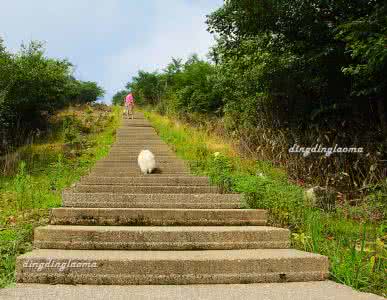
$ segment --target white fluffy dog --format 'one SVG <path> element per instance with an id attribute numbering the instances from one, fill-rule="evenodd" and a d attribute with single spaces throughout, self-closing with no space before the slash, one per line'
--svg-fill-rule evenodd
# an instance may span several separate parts
<path id="1" fill-rule="evenodd" d="M 149 174 L 153 172 L 156 167 L 155 157 L 151 151 L 147 150 L 142 150 L 139 155 L 138 158 L 138 164 L 143 174 Z"/>

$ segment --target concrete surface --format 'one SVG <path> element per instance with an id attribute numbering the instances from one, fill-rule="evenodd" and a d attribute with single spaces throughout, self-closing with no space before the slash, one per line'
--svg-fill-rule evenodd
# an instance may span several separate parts
<path id="1" fill-rule="evenodd" d="M 55 208 L 51 210 L 51 224 L 62 225 L 121 225 L 166 226 L 199 226 L 204 225 L 223 226 L 227 225 L 231 226 L 252 225 L 266 225 L 267 218 L 267 214 L 265 210 L 236 209 L 177 209 L 145 208 Z"/>
<path id="2" fill-rule="evenodd" d="M 176 185 L 184 186 L 189 185 L 199 186 L 203 185 L 205 186 L 209 185 L 209 181 L 208 177 L 183 176 L 161 176 L 155 177 L 147 177 L 145 176 L 140 178 L 136 177 L 129 178 L 115 177 L 96 177 L 88 176 L 82 177 L 80 181 L 82 184 L 86 184 L 121 185 L 146 185 L 150 186 L 155 185 L 161 185 L 165 186 Z"/>
<path id="3" fill-rule="evenodd" d="M 90 192 L 94 193 L 99 192 L 124 193 L 143 194 L 152 193 L 156 193 L 160 194 L 164 193 L 171 194 L 178 194 L 207 193 L 218 193 L 218 188 L 214 186 L 164 186 L 157 186 L 153 185 L 147 186 L 142 185 L 138 186 L 134 185 L 112 185 L 110 184 L 106 185 L 98 184 L 100 185 L 84 184 L 79 184 L 74 187 L 74 192 L 81 192 L 85 193 Z"/>
<path id="4" fill-rule="evenodd" d="M 280 282 L 311 281 L 327 279 L 329 266 L 327 257 L 316 254 L 290 249 L 254 249 L 232 250 L 206 250 L 194 251 L 190 250 L 178 251 L 143 251 L 133 250 L 129 251 L 115 250 L 77 250 L 37 249 L 18 257 L 17 264 L 17 282 L 22 283 L 80 284 L 118 285 L 143 284 L 202 284 Z"/>
<path id="5" fill-rule="evenodd" d="M 288 230 L 280 228 L 261 226 L 183 226 L 172 227 L 168 226 L 148 227 L 128 226 L 77 226 L 50 225 L 36 228 L 34 234 L 34 246 L 38 248 L 55 249 L 116 249 L 127 250 L 131 249 L 136 250 L 173 250 L 226 249 L 269 249 L 288 248 L 290 243 Z"/>
<path id="6" fill-rule="evenodd" d="M 119 194 L 109 193 L 76 193 L 69 191 L 64 191 L 62 195 L 63 206 L 68 207 L 89 207 L 102 208 L 107 207 L 114 208 L 183 208 L 190 209 L 194 208 L 199 209 L 208 209 L 212 208 L 219 209 L 226 209 L 241 208 L 241 196 L 237 194 L 129 194 L 123 193 Z"/>
<path id="7" fill-rule="evenodd" d="M 150 300 L 154 299 L 161 300 L 188 300 L 192 299 L 209 300 L 322 300 L 381 300 L 386 299 L 376 295 L 358 292 L 347 286 L 330 281 L 319 281 L 315 282 L 264 283 L 258 284 L 238 284 L 196 285 L 174 285 L 162 286 L 158 285 L 134 286 L 106 286 L 84 285 L 55 285 L 33 284 L 17 284 L 15 288 L 9 288 L 0 290 L 0 299 L 5 300 L 50 300 L 54 299 L 63 300 L 83 300 L 87 299 L 104 300 Z"/>

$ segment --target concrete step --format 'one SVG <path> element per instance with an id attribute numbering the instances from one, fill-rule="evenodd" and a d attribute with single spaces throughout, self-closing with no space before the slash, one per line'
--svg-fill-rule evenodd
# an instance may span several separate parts
<path id="1" fill-rule="evenodd" d="M 134 177 L 130 178 L 114 177 L 100 177 L 86 176 L 81 178 L 80 183 L 83 184 L 91 184 L 95 185 L 99 184 L 108 185 L 133 185 L 140 186 L 144 185 L 149 186 L 155 185 L 170 186 L 207 186 L 209 185 L 209 181 L 208 177 L 203 177 L 187 176 L 183 177 L 179 176 L 174 176 L 164 177 L 160 176 L 156 178 L 152 177 Z"/>
<path id="2" fill-rule="evenodd" d="M 149 145 L 145 147 L 141 145 L 121 146 L 115 146 L 113 145 L 110 149 L 110 153 L 127 153 L 134 152 L 138 154 L 139 154 L 141 150 L 145 150 L 146 149 L 152 151 L 153 153 L 158 152 L 176 153 L 169 146 L 165 145 L 157 146 L 153 145 Z"/>
<path id="3" fill-rule="evenodd" d="M 146 119 L 143 113 L 139 111 L 134 111 L 133 114 L 134 119 Z M 125 118 L 127 117 L 123 116 L 123 120 L 127 119 Z"/>
<path id="4" fill-rule="evenodd" d="M 138 122 L 148 122 L 148 120 L 142 116 L 138 116 L 140 117 L 129 118 L 124 117 L 121 123 L 124 124 L 122 123 Z"/>
<path id="5" fill-rule="evenodd" d="M 133 133 L 129 133 L 125 134 L 121 133 L 120 134 L 116 134 L 116 139 L 117 141 L 122 140 L 128 140 L 132 141 L 133 140 L 160 140 L 160 137 L 155 133 L 140 132 L 135 134 Z"/>
<path id="6" fill-rule="evenodd" d="M 142 117 L 138 118 L 133 118 L 135 119 L 127 118 L 123 118 L 122 122 L 121 123 L 121 127 L 123 127 L 127 125 L 130 125 L 128 126 L 135 124 L 142 123 L 146 124 L 150 124 L 149 121 L 144 118 L 140 118 Z"/>
<path id="7" fill-rule="evenodd" d="M 114 177 L 132 177 L 130 176 L 136 177 L 141 174 L 144 175 L 141 171 L 138 166 L 131 168 L 106 168 L 96 167 L 91 170 L 89 174 L 93 176 Z M 190 175 L 188 169 L 189 168 L 164 166 L 163 168 L 156 167 L 152 174 L 159 175 L 168 176 L 174 174 L 181 174 Z M 117 176 L 114 175 L 117 174 Z"/>
<path id="8" fill-rule="evenodd" d="M 215 186 L 177 186 L 155 185 L 145 185 L 141 186 L 131 185 L 108 185 L 98 184 L 94 185 L 90 184 L 77 184 L 73 189 L 74 192 L 91 193 L 105 192 L 116 193 L 127 193 L 140 194 L 153 193 L 160 194 L 164 193 L 169 194 L 183 194 L 206 193 L 204 194 L 213 193 L 218 193 L 219 189 Z"/>
<path id="9" fill-rule="evenodd" d="M 144 116 L 145 115 L 137 115 L 139 116 L 134 116 L 133 120 L 130 116 L 129 118 L 125 116 L 123 116 L 123 118 L 121 122 L 122 124 L 126 122 L 129 123 L 134 122 L 138 120 L 141 120 L 145 122 L 149 122 L 148 121 Z"/>
<path id="10" fill-rule="evenodd" d="M 125 130 L 127 128 L 137 128 L 139 132 L 140 131 L 143 131 L 145 129 L 149 129 L 153 128 L 150 124 L 144 123 L 139 123 L 138 121 L 138 123 L 131 125 L 124 124 L 121 128 Z"/>
<path id="11" fill-rule="evenodd" d="M 144 149 L 148 149 L 148 147 L 161 147 L 166 146 L 168 145 L 160 140 L 154 141 L 147 141 L 143 140 L 145 141 L 134 141 L 136 142 L 125 141 L 119 142 L 121 141 L 116 142 L 113 147 L 117 148 L 124 147 L 140 147 Z"/>
<path id="12" fill-rule="evenodd" d="M 0 299 L 5 300 L 25 299 L 28 294 L 28 300 L 58 299 L 63 300 L 82 300 L 86 299 L 101 300 L 111 299 L 140 300 L 148 300 L 152 299 L 165 300 L 199 299 L 204 300 L 233 300 L 237 299 L 250 300 L 264 299 L 267 300 L 309 300 L 385 300 L 385 298 L 374 294 L 359 292 L 348 286 L 336 283 L 332 281 L 328 280 L 324 281 L 273 283 L 239 284 L 172 285 L 128 285 L 124 286 L 120 285 L 78 285 L 28 284 L 18 283 L 14 286 L 5 288 L 0 290 Z"/>
<path id="13" fill-rule="evenodd" d="M 102 170 L 100 171 L 110 170 L 114 169 L 114 171 L 119 171 L 124 172 L 130 169 L 139 169 L 140 171 L 137 160 L 128 163 L 122 162 L 123 163 L 118 163 L 112 162 L 114 163 L 104 162 L 97 162 L 93 167 L 94 170 Z M 182 169 L 184 170 L 188 168 L 188 167 L 183 161 L 179 160 L 168 162 L 159 162 L 156 158 L 156 167 L 160 169 Z"/>
<path id="14" fill-rule="evenodd" d="M 99 161 L 119 162 L 124 161 L 122 162 L 136 161 L 137 163 L 138 153 L 131 155 L 124 154 L 120 155 L 109 155 Z M 175 155 L 170 155 L 172 154 L 168 155 L 157 155 L 156 159 L 158 160 L 156 161 L 167 161 L 182 160 Z"/>
<path id="15" fill-rule="evenodd" d="M 36 228 L 34 232 L 34 246 L 38 248 L 55 249 L 134 250 L 203 250 L 226 249 L 271 249 L 288 248 L 290 243 L 288 230 L 280 228 L 261 226 L 185 226 L 175 227 L 165 226 L 161 227 L 111 226 L 78 226 L 50 225 Z"/>
<path id="16" fill-rule="evenodd" d="M 160 143 L 158 144 L 154 144 L 143 142 L 145 143 L 126 143 L 124 144 L 120 143 L 116 143 L 112 145 L 111 149 L 126 149 L 124 150 L 135 148 L 142 148 L 139 150 L 146 149 L 152 149 L 165 148 L 170 149 L 168 145 L 165 143 L 160 141 Z"/>
<path id="17" fill-rule="evenodd" d="M 166 144 L 158 138 L 157 137 L 155 138 L 150 138 L 146 139 L 142 138 L 117 138 L 115 144 L 115 145 L 128 144 L 130 145 L 135 144 L 148 144 L 150 145 L 159 144 L 161 145 Z"/>
<path id="18" fill-rule="evenodd" d="M 124 155 L 136 155 L 138 156 L 142 149 L 143 150 L 145 149 L 142 147 L 138 147 L 134 146 L 136 147 L 118 148 L 111 148 L 109 154 L 110 155 L 119 155 L 117 156 Z M 155 156 L 158 155 L 158 156 L 163 155 L 176 155 L 174 151 L 171 149 L 167 147 L 158 148 L 152 147 L 147 147 L 146 149 L 150 150 Z"/>
<path id="19" fill-rule="evenodd" d="M 137 159 L 130 162 L 126 162 L 122 161 L 121 163 L 119 162 L 97 162 L 93 168 L 96 169 L 100 169 L 104 171 L 107 169 L 111 171 L 111 170 L 115 170 L 124 172 L 128 170 L 139 169 L 140 171 L 138 164 Z M 160 161 L 156 160 L 156 168 L 163 169 L 167 168 L 170 169 L 179 169 L 188 170 L 188 167 L 184 162 L 176 160 L 177 161 Z"/>
<path id="20" fill-rule="evenodd" d="M 144 135 L 140 133 L 137 135 L 124 135 L 126 136 L 120 135 L 116 135 L 116 142 L 125 142 L 146 141 L 161 141 L 160 137 L 155 134 L 149 135 Z"/>
<path id="21" fill-rule="evenodd" d="M 141 151 L 146 149 L 152 151 L 150 152 L 156 153 L 159 151 L 163 152 L 172 151 L 172 149 L 168 146 L 166 144 L 162 145 L 144 145 L 135 144 L 131 145 L 125 145 L 127 146 L 119 145 L 113 145 L 110 149 L 111 152 L 135 152 L 140 153 Z"/>
<path id="22" fill-rule="evenodd" d="M 101 174 L 100 175 L 112 172 L 140 172 L 140 169 L 137 164 L 133 164 L 133 165 L 125 167 L 117 167 L 107 166 L 101 167 L 97 166 L 93 167 L 92 172 L 97 173 Z M 174 171 L 184 172 L 188 172 L 188 167 L 187 167 L 180 165 L 172 165 L 163 164 L 159 165 L 156 165 L 157 170 L 154 172 L 160 173 Z"/>
<path id="23" fill-rule="evenodd" d="M 123 163 L 119 164 L 115 163 L 99 163 L 92 167 L 94 171 L 100 171 L 102 172 L 107 171 L 111 171 L 113 170 L 119 172 L 124 172 L 130 170 L 140 170 L 139 166 L 137 161 L 133 161 L 129 163 Z M 156 168 L 163 170 L 188 170 L 189 168 L 185 163 L 181 161 L 169 162 L 158 162 L 156 158 Z"/>
<path id="24" fill-rule="evenodd" d="M 152 127 L 148 127 L 141 129 L 137 128 L 125 127 L 121 127 L 116 130 L 116 134 L 133 134 L 144 133 L 148 133 L 157 134 L 157 131 Z"/>
<path id="25" fill-rule="evenodd" d="M 328 259 L 323 256 L 291 249 L 259 249 L 225 250 L 173 251 L 147 251 L 97 250 L 72 250 L 38 249 L 18 257 L 16 265 L 16 275 L 18 283 L 85 284 L 117 284 L 121 285 L 134 284 L 187 284 L 244 283 L 306 281 L 326 280 L 329 273 Z"/>
<path id="26" fill-rule="evenodd" d="M 157 170 L 158 173 L 145 175 L 138 170 L 129 170 L 126 172 L 118 172 L 114 171 L 108 172 L 101 172 L 103 173 L 93 171 L 92 169 L 90 173 L 88 173 L 92 176 L 99 177 L 142 177 L 146 176 L 149 177 L 168 176 L 187 176 L 191 175 L 189 171 L 175 170 Z"/>
<path id="27" fill-rule="evenodd" d="M 137 148 L 129 149 L 116 150 L 118 149 L 112 149 L 109 153 L 107 157 L 112 158 L 112 157 L 116 157 L 118 158 L 131 156 L 138 157 L 139 154 L 142 149 L 139 147 Z M 160 156 L 163 156 L 176 157 L 176 154 L 170 149 L 148 149 L 154 154 L 156 158 Z"/>
<path id="28" fill-rule="evenodd" d="M 122 134 L 124 135 L 131 134 L 135 135 L 142 134 L 152 134 L 157 135 L 157 133 L 155 129 L 153 128 L 148 128 L 141 130 L 140 130 L 137 128 L 132 129 L 128 128 L 122 129 L 123 128 L 118 128 L 116 131 L 116 135 Z"/>
<path id="29" fill-rule="evenodd" d="M 126 133 L 116 133 L 116 139 L 133 140 L 161 140 L 159 136 L 155 133 L 139 131 L 140 132 L 136 132 L 130 133 L 132 132 Z"/>
<path id="30" fill-rule="evenodd" d="M 152 127 L 150 128 L 148 127 L 141 130 L 140 130 L 137 128 L 133 128 L 117 129 L 116 132 L 116 136 L 122 135 L 125 136 L 129 135 L 131 136 L 150 135 L 157 135 L 157 131 L 153 128 Z"/>
<path id="31" fill-rule="evenodd" d="M 147 138 L 131 138 L 127 137 L 127 138 L 122 137 L 120 138 L 116 138 L 115 145 L 128 144 L 130 145 L 135 144 L 140 144 L 157 145 L 161 145 L 165 144 L 161 139 L 157 137 Z"/>
<path id="32" fill-rule="evenodd" d="M 121 127 L 121 128 L 126 129 L 124 128 L 131 126 L 129 127 L 144 128 L 151 128 L 152 126 L 147 122 L 141 122 L 140 120 L 137 122 L 123 123 Z"/>
<path id="33" fill-rule="evenodd" d="M 121 123 L 121 127 L 123 127 L 127 125 L 130 125 L 128 126 L 135 124 L 142 123 L 146 124 L 150 124 L 149 121 L 144 118 L 133 118 L 135 119 L 128 118 L 124 118 Z"/>
<path id="34" fill-rule="evenodd" d="M 159 146 L 167 145 L 162 140 L 158 139 L 138 139 L 134 140 L 132 139 L 122 139 L 118 140 L 117 138 L 117 141 L 113 144 L 116 146 L 135 146 L 139 145 L 141 146 L 143 145 L 154 146 L 152 145 L 156 146 L 161 145 Z"/>
<path id="35" fill-rule="evenodd" d="M 241 208 L 241 196 L 238 194 L 134 194 L 122 193 L 118 194 L 110 193 L 76 193 L 69 190 L 67 190 L 62 193 L 62 202 L 64 207 L 102 208 L 173 208 L 196 209 L 234 209 Z"/>
<path id="36" fill-rule="evenodd" d="M 170 156 L 176 156 L 176 154 L 172 149 L 167 146 L 157 147 L 155 147 L 151 145 L 152 146 L 146 147 L 137 146 L 125 147 L 118 147 L 114 148 L 112 147 L 109 152 L 109 155 L 114 155 L 118 156 L 123 155 L 127 155 L 138 156 L 141 151 L 144 150 L 150 150 L 156 157 L 156 155 L 161 156 L 165 155 Z"/>
<path id="37" fill-rule="evenodd" d="M 125 139 L 121 138 L 122 139 L 116 140 L 116 142 L 114 144 L 115 147 L 120 147 L 135 146 L 139 146 L 143 147 L 147 146 L 151 147 L 152 146 L 163 146 L 168 145 L 159 139 L 137 140 L 139 139 L 133 140 L 129 139 Z"/>
<path id="38" fill-rule="evenodd" d="M 133 156 L 126 155 L 122 155 L 121 158 L 113 157 L 108 156 L 98 161 L 97 163 L 101 163 L 108 164 L 112 165 L 120 163 L 124 163 L 129 164 L 134 162 L 137 163 L 138 157 L 138 155 L 131 155 Z M 177 156 L 158 156 L 157 158 L 156 156 L 157 162 L 167 163 L 180 162 L 185 163 L 185 161 L 176 157 Z"/>
<path id="39" fill-rule="evenodd" d="M 62 225 L 111 225 L 116 226 L 120 225 L 125 226 L 187 226 L 221 226 L 262 225 L 266 225 L 267 218 L 267 214 L 265 210 L 253 209 L 171 209 L 149 208 L 53 208 L 51 211 L 51 224 Z"/>
<path id="40" fill-rule="evenodd" d="M 138 165 L 137 158 L 133 159 L 134 160 L 110 161 L 102 160 L 98 161 L 95 165 L 95 167 L 101 168 L 105 168 L 106 167 L 110 168 L 112 167 L 116 169 L 119 168 L 138 168 Z M 156 164 L 159 168 L 168 167 L 187 167 L 186 163 L 182 160 L 174 159 L 165 160 L 157 159 L 156 157 L 155 162 L 156 160 Z"/>
<path id="41" fill-rule="evenodd" d="M 115 162 L 129 162 L 129 161 L 133 162 L 137 162 L 139 154 L 140 153 L 128 153 L 126 154 L 110 154 L 101 160 L 102 161 Z M 154 154 L 155 156 L 156 162 L 159 161 L 166 161 L 164 162 L 171 161 L 181 161 L 186 162 L 172 153 L 166 154 L 164 152 L 164 154 L 157 155 L 159 154 Z"/>

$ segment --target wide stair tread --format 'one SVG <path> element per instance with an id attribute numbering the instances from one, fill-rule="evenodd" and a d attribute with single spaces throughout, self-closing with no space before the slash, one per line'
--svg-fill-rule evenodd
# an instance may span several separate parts
<path id="1" fill-rule="evenodd" d="M 289 231 L 285 229 L 272 227 L 260 226 L 153 226 L 146 227 L 138 226 L 81 226 L 50 225 L 42 227 L 35 228 L 34 241 L 34 246 L 40 248 L 71 249 L 93 249 L 158 250 L 173 250 L 226 249 L 234 249 L 285 248 L 289 248 Z"/>
<path id="2" fill-rule="evenodd" d="M 66 225 L 113 225 L 117 226 L 122 225 L 129 226 L 133 225 L 150 226 L 195 226 L 199 225 L 208 226 L 212 225 L 216 226 L 235 225 L 266 225 L 267 219 L 267 213 L 265 210 L 253 209 L 202 209 L 170 208 L 86 208 L 64 207 L 62 208 L 55 208 L 51 210 L 51 224 Z"/>
<path id="3" fill-rule="evenodd" d="M 69 191 L 65 191 L 62 195 L 63 201 L 63 206 L 67 207 L 102 208 L 106 207 L 113 208 L 163 208 L 208 209 L 212 208 L 225 209 L 241 208 L 242 203 L 240 194 L 168 194 L 166 193 L 162 194 L 152 193 L 154 194 L 110 193 L 81 193 Z"/>
<path id="4" fill-rule="evenodd" d="M 17 278 L 19 282 L 83 284 L 186 284 L 276 282 L 316 280 L 325 280 L 328 275 L 328 261 L 326 257 L 316 254 L 304 252 L 292 249 L 245 249 L 241 250 L 157 251 L 151 251 L 93 250 L 76 250 L 38 249 L 19 257 L 17 262 L 18 268 Z M 47 258 L 61 265 L 70 262 L 83 264 L 84 268 L 70 267 L 64 271 L 54 267 L 46 266 Z"/>
<path id="5" fill-rule="evenodd" d="M 102 177 L 89 176 L 81 178 L 80 183 L 85 184 L 121 185 L 164 185 L 162 186 L 173 185 L 188 186 L 193 185 L 197 186 L 204 185 L 209 185 L 209 180 L 207 177 L 181 176 L 159 176 L 155 178 L 145 176 L 140 178 L 138 177 L 130 177 L 126 178 L 118 177 Z"/>
<path id="6" fill-rule="evenodd" d="M 219 189 L 218 187 L 201 185 L 200 186 L 184 185 L 176 185 L 172 186 L 162 185 L 131 185 L 93 184 L 78 184 L 72 189 L 76 192 L 102 192 L 125 193 L 159 193 L 177 194 L 184 193 L 182 194 L 190 193 L 217 193 Z"/>

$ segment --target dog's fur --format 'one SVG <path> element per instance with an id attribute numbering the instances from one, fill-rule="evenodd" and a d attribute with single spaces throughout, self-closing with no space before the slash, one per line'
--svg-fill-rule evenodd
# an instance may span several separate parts
<path id="1" fill-rule="evenodd" d="M 151 174 L 156 168 L 156 163 L 154 154 L 151 151 L 147 150 L 142 150 L 139 155 L 138 158 L 138 164 L 143 174 Z"/>

